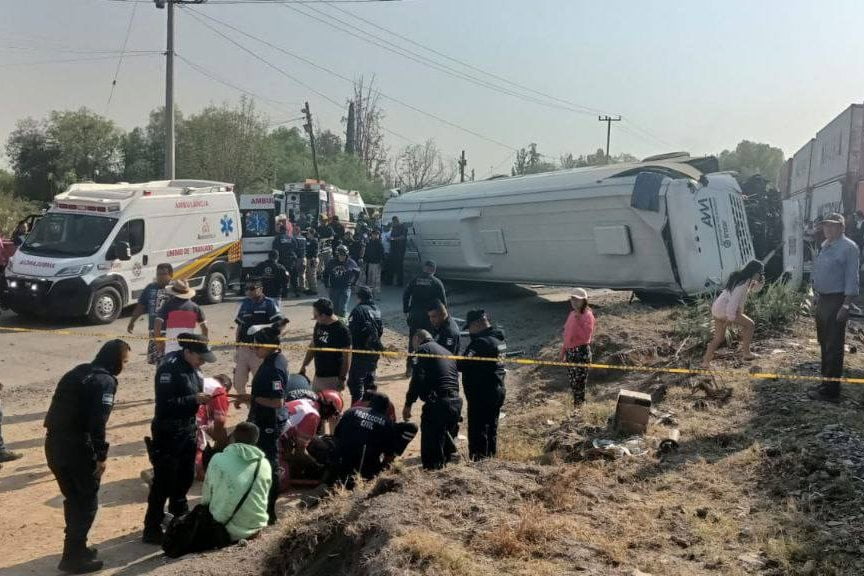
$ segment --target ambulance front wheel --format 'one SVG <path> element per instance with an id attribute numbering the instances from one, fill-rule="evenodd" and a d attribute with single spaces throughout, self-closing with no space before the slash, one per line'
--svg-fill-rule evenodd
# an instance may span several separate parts
<path id="1" fill-rule="evenodd" d="M 224 275 L 219 272 L 212 272 L 207 277 L 205 284 L 205 288 L 204 299 L 206 304 L 218 304 L 223 301 L 227 287 L 227 281 Z"/>
<path id="2" fill-rule="evenodd" d="M 118 291 L 112 287 L 109 286 L 98 289 L 94 296 L 93 301 L 88 317 L 89 321 L 96 324 L 109 324 L 118 318 L 121 311 L 121 297 Z"/>

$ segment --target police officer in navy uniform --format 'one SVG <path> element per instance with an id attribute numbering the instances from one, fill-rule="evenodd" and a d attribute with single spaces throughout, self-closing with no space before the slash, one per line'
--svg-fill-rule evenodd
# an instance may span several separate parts
<path id="1" fill-rule="evenodd" d="M 431 331 L 432 327 L 429 320 L 428 311 L 431 305 L 436 302 L 440 302 L 447 306 L 446 292 L 442 282 L 434 275 L 437 267 L 435 261 L 429 260 L 424 263 L 422 273 L 411 281 L 403 292 L 403 308 L 409 328 L 409 352 L 413 352 L 413 337 L 417 330 L 423 329 Z M 411 373 L 410 358 L 407 367 L 407 374 Z"/>
<path id="2" fill-rule="evenodd" d="M 379 351 L 384 349 L 381 340 L 384 331 L 381 313 L 374 301 L 372 292 L 368 286 L 360 286 L 357 291 L 358 304 L 352 311 L 349 317 L 348 326 L 354 351 L 347 384 L 351 394 L 352 404 L 360 400 L 367 386 L 374 383 L 379 358 L 378 354 L 362 353 L 357 353 L 357 350 L 366 351 Z"/>
<path id="3" fill-rule="evenodd" d="M 421 418 L 421 462 L 424 469 L 441 469 L 448 462 L 456 452 L 455 439 L 458 435 L 458 428 L 462 407 L 462 400 L 459 396 L 459 378 L 456 361 L 441 357 L 449 355 L 450 351 L 434 341 L 432 336 L 427 330 L 418 330 L 414 337 L 414 347 L 419 354 L 437 357 L 415 357 L 413 371 L 403 410 L 403 419 L 408 422 L 411 418 L 411 406 L 418 398 L 424 402 Z"/>
<path id="4" fill-rule="evenodd" d="M 505 370 L 502 362 L 483 361 L 465 359 L 457 361 L 457 366 L 463 377 L 463 386 L 467 403 L 469 454 L 472 461 L 495 456 L 497 451 L 497 442 L 498 420 L 505 397 Z M 484 310 L 473 310 L 468 312 L 466 319 L 470 336 L 470 342 L 463 353 L 465 357 L 499 358 L 505 353 L 507 348 L 503 332 L 491 326 Z"/>
<path id="5" fill-rule="evenodd" d="M 291 282 L 293 283 L 296 268 L 297 246 L 295 239 L 288 231 L 284 222 L 279 224 L 278 232 L 272 243 L 272 249 L 278 252 L 278 261 L 288 271 L 291 276 Z M 281 297 L 287 297 L 287 288 L 281 295 Z"/>
<path id="6" fill-rule="evenodd" d="M 250 394 L 237 398 L 241 401 L 250 404 L 248 421 L 257 425 L 260 431 L 257 447 L 263 451 L 271 466 L 273 479 L 268 499 L 268 523 L 272 525 L 276 523 L 276 513 L 275 506 L 279 491 L 278 440 L 286 419 L 284 409 L 284 395 L 289 382 L 288 361 L 279 348 L 280 342 L 280 329 L 278 325 L 263 327 L 252 327 L 253 351 L 263 361 L 253 378 Z"/>
<path id="7" fill-rule="evenodd" d="M 445 304 L 438 299 L 429 306 L 428 313 L 429 321 L 432 328 L 432 334 L 436 342 L 448 350 L 451 355 L 459 355 L 461 338 L 461 331 L 455 320 L 449 313 Z"/>
<path id="8" fill-rule="evenodd" d="M 275 250 L 271 250 L 268 254 L 268 259 L 260 263 L 254 267 L 251 273 L 251 278 L 260 280 L 263 288 L 264 295 L 268 298 L 274 299 L 277 304 L 281 304 L 280 299 L 287 291 L 289 283 L 289 272 L 279 261 L 279 252 Z"/>
<path id="9" fill-rule="evenodd" d="M 196 438 L 196 416 L 199 406 L 210 401 L 210 395 L 203 393 L 203 378 L 199 369 L 204 363 L 216 361 L 205 337 L 192 333 L 181 333 L 178 338 L 181 349 L 166 356 L 155 375 L 155 415 L 151 424 L 152 440 L 148 445 L 154 474 L 150 490 L 144 524 L 143 542 L 151 544 L 161 545 L 163 538 L 162 526 L 165 504 L 167 500 L 169 512 L 176 517 L 188 512 L 187 493 L 193 482 L 195 474 Z"/>
<path id="10" fill-rule="evenodd" d="M 63 377 L 58 384 L 44 422 L 46 430 L 45 451 L 48 465 L 55 478 L 64 497 L 65 536 L 63 555 L 57 569 L 64 572 L 80 574 L 102 570 L 103 562 L 96 559 L 96 550 L 87 547 L 88 534 L 97 513 L 100 482 L 105 469 L 109 445 L 106 439 L 106 426 L 112 410 L 117 387 L 117 376 L 121 373 L 128 358 L 130 346 L 122 340 L 112 340 L 103 345 L 93 362 L 77 366 Z"/>

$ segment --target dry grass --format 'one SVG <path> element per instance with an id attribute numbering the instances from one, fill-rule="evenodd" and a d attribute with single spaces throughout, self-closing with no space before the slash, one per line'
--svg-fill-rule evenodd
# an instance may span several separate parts
<path id="1" fill-rule="evenodd" d="M 478 544 L 486 553 L 499 558 L 520 558 L 524 559 L 543 556 L 551 540 L 566 536 L 566 529 L 561 519 L 549 514 L 543 506 L 535 501 L 526 504 L 518 511 L 515 521 L 507 521 L 499 524 L 480 539 Z"/>
<path id="2" fill-rule="evenodd" d="M 470 553 L 458 542 L 445 538 L 436 532 L 420 529 L 411 529 L 396 537 L 391 544 L 394 550 L 404 557 L 404 566 L 422 570 L 428 570 L 430 574 L 435 574 L 443 576 L 479 576 L 487 572 L 472 558 Z"/>

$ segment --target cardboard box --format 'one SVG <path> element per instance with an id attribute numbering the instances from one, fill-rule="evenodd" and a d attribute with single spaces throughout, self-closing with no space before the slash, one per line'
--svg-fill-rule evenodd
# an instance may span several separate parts
<path id="1" fill-rule="evenodd" d="M 618 396 L 615 419 L 616 427 L 621 431 L 632 434 L 644 434 L 647 430 L 652 402 L 651 396 L 647 394 L 625 390 L 620 390 Z"/>

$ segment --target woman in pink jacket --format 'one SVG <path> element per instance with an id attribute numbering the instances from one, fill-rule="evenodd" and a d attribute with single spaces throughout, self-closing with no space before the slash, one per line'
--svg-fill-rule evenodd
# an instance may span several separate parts
<path id="1" fill-rule="evenodd" d="M 717 349 L 725 339 L 727 328 L 737 324 L 741 329 L 741 350 L 744 360 L 752 360 L 758 357 L 750 348 L 755 328 L 755 322 L 743 313 L 748 294 L 752 291 L 759 291 L 764 284 L 763 274 L 764 266 L 760 261 L 752 260 L 744 268 L 731 274 L 724 289 L 714 302 L 711 309 L 714 323 L 714 335 L 706 350 L 702 363 L 702 369 L 708 369 Z"/>
<path id="2" fill-rule="evenodd" d="M 563 342 L 560 357 L 562 361 L 584 364 L 590 363 L 592 358 L 591 349 L 595 324 L 595 319 L 592 311 L 588 304 L 587 293 L 584 289 L 576 288 L 570 298 L 571 310 L 565 324 L 563 334 Z M 568 368 L 569 381 L 573 396 L 574 405 L 577 407 L 584 403 L 586 386 L 588 374 L 588 366 Z"/>

